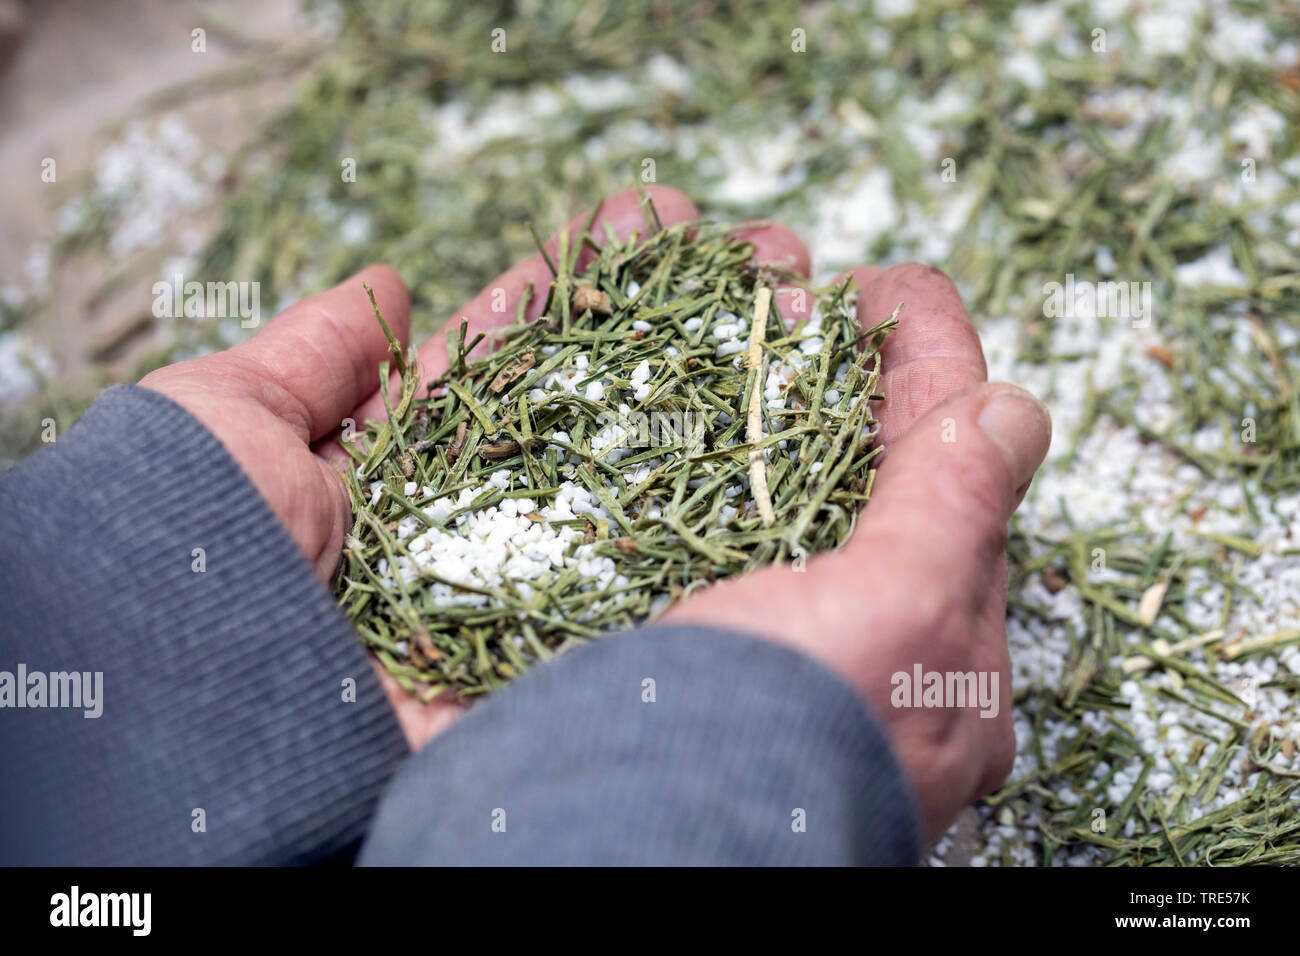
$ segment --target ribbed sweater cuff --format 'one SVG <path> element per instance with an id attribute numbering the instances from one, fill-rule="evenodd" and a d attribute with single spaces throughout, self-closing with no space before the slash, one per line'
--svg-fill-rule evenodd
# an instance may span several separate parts
<path id="1" fill-rule="evenodd" d="M 918 825 L 911 792 L 879 726 L 850 687 L 812 660 L 767 641 L 697 627 L 661 627 L 602 639 L 541 667 L 483 703 L 411 760 L 387 791 L 360 860 L 368 864 L 915 864 L 919 855 Z"/>
<path id="2" fill-rule="evenodd" d="M 1 853 L 7 860 L 96 864 L 257 863 L 312 862 L 344 853 L 362 837 L 381 790 L 407 753 L 402 734 L 358 643 L 295 544 L 221 444 L 188 413 L 158 393 L 130 386 L 107 390 L 74 429 L 3 477 L 0 494 L 0 670 L 103 672 L 102 717 L 87 720 L 80 710 L 1 710 L 5 777 Z"/>

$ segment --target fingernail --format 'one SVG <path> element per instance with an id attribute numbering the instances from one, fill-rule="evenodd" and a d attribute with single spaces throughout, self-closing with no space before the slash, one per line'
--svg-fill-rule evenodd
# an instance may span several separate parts
<path id="1" fill-rule="evenodd" d="M 976 422 L 989 438 L 1002 449 L 1010 467 L 1013 478 L 1013 487 L 1018 488 L 1030 480 L 1045 456 L 1050 445 L 1051 429 L 1050 415 L 1045 406 L 1031 394 L 1014 386 L 1004 385 L 985 403 Z"/>

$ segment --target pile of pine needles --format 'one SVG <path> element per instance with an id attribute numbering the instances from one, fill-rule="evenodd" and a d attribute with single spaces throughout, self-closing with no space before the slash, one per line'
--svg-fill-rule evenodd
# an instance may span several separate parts
<path id="1" fill-rule="evenodd" d="M 407 690 L 427 700 L 447 690 L 464 696 L 487 692 L 568 647 L 643 622 L 704 583 L 838 546 L 847 538 L 870 491 L 879 445 L 873 443 L 878 348 L 898 313 L 862 329 L 848 282 L 821 292 L 810 332 L 804 321 L 788 326 L 771 294 L 779 277 L 752 264 L 753 247 L 717 227 L 695 223 L 663 229 L 647 203 L 647 237 L 561 240 L 541 319 L 523 322 L 526 294 L 514 325 L 494 333 L 487 356 L 469 358 L 487 334 L 471 338 L 465 321 L 448 334 L 450 367 L 423 388 L 415 357 L 392 343 L 405 388 L 386 422 L 371 422 L 351 450 L 357 465 L 349 480 L 357 520 L 347 544 L 338 590 L 341 604 L 360 637 Z M 566 561 L 521 587 L 507 576 L 494 585 L 449 581 L 411 558 L 401 524 L 456 534 L 467 512 L 487 512 L 508 498 L 531 500 L 535 522 L 566 480 L 586 488 L 609 517 L 586 514 L 554 523 L 578 529 Z M 650 441 L 594 442 L 622 407 L 622 420 L 672 423 L 649 431 Z M 572 553 L 581 544 L 615 564 L 618 576 L 604 587 L 579 569 Z M 536 387 L 580 353 L 589 358 L 575 390 L 553 388 L 538 400 Z M 712 332 L 739 319 L 749 328 L 747 353 L 724 354 Z M 764 381 L 772 364 L 789 375 L 781 408 L 764 401 Z M 472 501 L 436 518 L 432 505 L 469 488 L 483 488 Z M 634 372 L 644 362 L 655 367 L 642 401 L 635 400 Z M 448 587 L 488 598 L 472 604 L 439 600 Z M 585 384 L 602 379 L 610 384 L 599 401 L 586 397 Z M 507 489 L 484 483 L 503 469 L 511 474 Z M 586 269 L 577 268 L 583 249 L 596 251 Z"/>

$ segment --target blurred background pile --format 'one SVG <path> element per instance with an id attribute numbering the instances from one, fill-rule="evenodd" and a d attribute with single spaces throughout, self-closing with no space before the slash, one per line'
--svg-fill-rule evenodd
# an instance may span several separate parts
<path id="1" fill-rule="evenodd" d="M 1044 3 L 883 0 L 848 2 L 324 2 L 0 2 L 0 171 L 7 185 L 0 208 L 0 457 L 11 463 L 39 446 L 44 418 L 66 429 L 101 386 L 251 334 L 236 319 L 156 319 L 151 286 L 160 280 L 260 282 L 263 315 L 379 259 L 398 268 L 412 291 L 416 333 L 428 333 L 532 245 L 528 222 L 547 232 L 602 195 L 650 180 L 686 190 L 715 218 L 774 218 L 798 230 L 812 251 L 818 279 L 848 265 L 921 260 L 943 267 L 961 286 L 989 353 L 991 374 L 1037 390 L 1057 420 L 1052 457 L 1013 526 L 1011 632 L 1020 752 L 1013 778 L 936 848 L 934 862 L 1100 864 L 1299 862 L 1300 696 L 1300 405 L 1295 362 L 1300 340 L 1300 10 L 1291 0 L 1085 0 Z M 1151 282 L 1150 323 L 1085 310 L 1050 317 L 1045 290 L 1072 275 L 1083 282 Z"/>

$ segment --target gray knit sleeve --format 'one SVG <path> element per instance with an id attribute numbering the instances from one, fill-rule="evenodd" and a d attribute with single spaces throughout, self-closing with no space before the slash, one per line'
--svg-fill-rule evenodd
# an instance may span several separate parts
<path id="1" fill-rule="evenodd" d="M 910 865 L 919 861 L 919 824 L 912 795 L 880 728 L 852 689 L 811 660 L 769 642 L 706 629 L 668 626 L 604 639 L 545 665 L 476 707 L 455 727 L 411 759 L 385 795 L 360 859 L 363 864 L 849 864 Z"/>
<path id="2" fill-rule="evenodd" d="M 74 429 L 0 478 L 0 757 L 0 862 L 118 864 L 289 863 L 333 859 L 359 843 L 383 787 L 407 754 L 402 733 L 358 643 L 289 536 L 219 442 L 181 407 L 149 390 L 121 386 L 105 392 Z"/>

